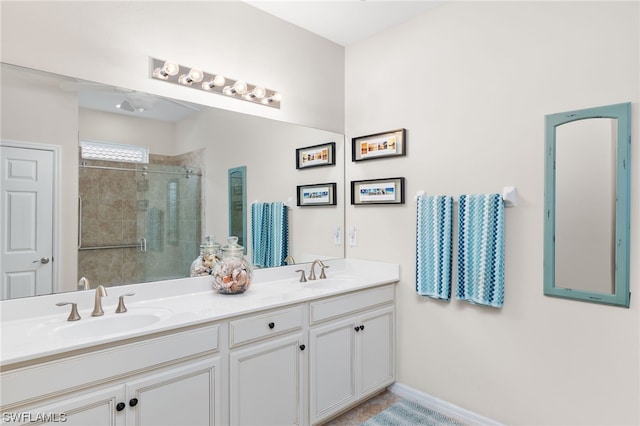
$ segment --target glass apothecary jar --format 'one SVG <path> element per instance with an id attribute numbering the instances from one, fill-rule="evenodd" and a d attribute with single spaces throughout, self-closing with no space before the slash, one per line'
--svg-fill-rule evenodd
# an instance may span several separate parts
<path id="1" fill-rule="evenodd" d="M 215 241 L 215 237 L 211 236 L 206 236 L 200 246 L 200 254 L 193 262 L 190 269 L 190 276 L 193 277 L 210 275 L 212 272 L 214 267 L 221 258 L 220 244 Z"/>
<path id="2" fill-rule="evenodd" d="M 235 235 L 228 238 L 228 245 L 222 247 L 222 259 L 215 265 L 212 273 L 213 277 L 213 287 L 219 292 L 225 294 L 236 294 L 245 292 L 250 286 L 252 278 L 252 269 L 250 263 L 244 258 L 243 251 L 243 246 L 238 244 L 238 239 Z"/>

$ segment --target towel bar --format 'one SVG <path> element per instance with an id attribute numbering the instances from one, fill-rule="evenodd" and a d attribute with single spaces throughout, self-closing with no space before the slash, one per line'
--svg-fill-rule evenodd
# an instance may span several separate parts
<path id="1" fill-rule="evenodd" d="M 513 207 L 517 206 L 517 187 L 513 186 L 503 187 L 502 194 L 502 198 L 504 202 L 504 207 Z M 417 200 L 419 196 L 426 195 L 425 191 L 421 190 L 416 193 L 414 200 Z M 454 197 L 454 202 L 458 201 L 458 197 Z"/>

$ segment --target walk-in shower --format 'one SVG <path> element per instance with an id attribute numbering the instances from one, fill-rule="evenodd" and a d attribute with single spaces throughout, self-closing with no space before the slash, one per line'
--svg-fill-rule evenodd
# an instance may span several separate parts
<path id="1" fill-rule="evenodd" d="M 172 157 L 152 156 L 157 158 L 150 164 L 140 164 L 95 160 L 81 160 L 79 172 L 79 188 L 78 277 L 88 277 L 92 287 L 99 285 L 116 285 L 161 280 L 189 276 L 190 263 L 198 256 L 201 235 L 202 175 L 200 167 L 178 164 L 183 161 Z"/>

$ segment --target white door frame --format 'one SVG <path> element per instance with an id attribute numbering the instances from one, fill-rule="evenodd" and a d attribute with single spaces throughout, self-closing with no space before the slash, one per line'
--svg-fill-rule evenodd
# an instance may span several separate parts
<path id="1" fill-rule="evenodd" d="M 53 206 L 52 210 L 53 216 L 53 233 L 52 237 L 53 241 L 52 248 L 53 249 L 52 256 L 53 260 L 52 265 L 52 287 L 53 293 L 59 292 L 60 272 L 60 238 L 61 216 L 60 208 L 61 204 L 61 194 L 60 190 L 61 174 L 61 152 L 62 148 L 58 145 L 9 140 L 1 139 L 0 146 L 28 149 L 33 149 L 53 152 Z"/>

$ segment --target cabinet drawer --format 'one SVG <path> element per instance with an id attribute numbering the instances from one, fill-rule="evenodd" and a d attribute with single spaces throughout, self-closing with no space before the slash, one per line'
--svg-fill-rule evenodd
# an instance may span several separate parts
<path id="1" fill-rule="evenodd" d="M 289 308 L 270 312 L 230 321 L 229 329 L 230 347 L 238 346 L 238 345 L 276 335 L 296 330 L 301 328 L 303 323 L 303 310 L 302 306 L 295 306 Z"/>
<path id="2" fill-rule="evenodd" d="M 368 290 L 330 298 L 310 303 L 310 324 L 314 324 L 319 322 L 378 305 L 394 301 L 394 284 L 387 285 Z"/>
<path id="3" fill-rule="evenodd" d="M 66 357 L 56 360 L 0 373 L 0 386 L 2 393 L 2 410 L 18 402 L 42 399 L 61 392 L 135 373 L 167 363 L 175 362 L 184 358 L 218 350 L 219 325 L 215 324 L 158 337 L 141 340 L 108 348 Z"/>

